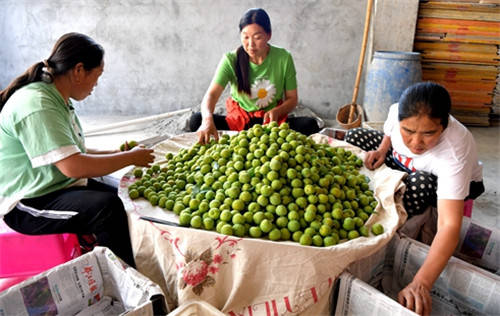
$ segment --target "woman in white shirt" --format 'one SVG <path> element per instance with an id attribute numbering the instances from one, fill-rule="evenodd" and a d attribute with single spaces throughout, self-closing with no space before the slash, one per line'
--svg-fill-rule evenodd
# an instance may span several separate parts
<path id="1" fill-rule="evenodd" d="M 409 173 L 405 179 L 406 189 L 403 200 L 405 208 L 410 217 L 423 212 L 430 206 L 437 207 L 438 216 L 437 233 L 432 243 L 428 256 L 411 283 L 399 293 L 398 299 L 401 304 L 421 314 L 429 314 L 431 310 L 430 289 L 443 270 L 458 244 L 464 206 L 464 200 L 477 198 L 484 190 L 482 179 L 482 168 L 478 160 L 475 142 L 471 133 L 450 114 L 451 100 L 448 91 L 438 84 L 430 82 L 422 82 L 407 88 L 403 93 L 398 103 L 391 106 L 384 128 L 384 134 L 377 131 L 364 129 L 351 129 L 346 135 L 346 141 L 360 147 L 367 152 L 364 165 L 370 169 L 375 169 L 385 163 L 388 167 Z"/>

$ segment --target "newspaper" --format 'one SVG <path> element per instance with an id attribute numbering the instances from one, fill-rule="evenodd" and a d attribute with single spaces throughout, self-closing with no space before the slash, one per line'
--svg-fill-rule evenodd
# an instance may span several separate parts
<path id="1" fill-rule="evenodd" d="M 498 275 L 500 275 L 500 230 L 494 228 L 490 228 L 476 222 L 468 217 L 464 216 L 462 222 L 459 243 L 454 253 L 454 256 L 474 265 L 478 266 Z M 429 207 L 425 212 L 409 219 L 399 230 L 399 232 L 410 238 L 423 242 L 425 244 L 430 245 L 437 231 L 437 208 Z"/>
<path id="2" fill-rule="evenodd" d="M 110 297 L 104 296 L 99 302 L 84 309 L 74 316 L 98 316 L 113 315 L 117 315 L 122 314 L 125 310 L 122 304 L 118 301 Z"/>
<path id="3" fill-rule="evenodd" d="M 109 305 L 113 304 L 113 311 L 121 310 L 123 316 L 145 304 L 151 305 L 150 299 L 156 295 L 163 295 L 160 287 L 118 259 L 109 249 L 102 247 L 96 247 L 93 251 L 35 276 L 0 293 L 0 316 L 15 315 L 74 315 L 81 312 L 85 315 L 93 315 L 104 314 L 110 309 Z M 108 305 L 106 297 L 112 298 Z M 151 306 L 150 315 L 154 314 Z M 104 303 L 98 303 L 105 299 Z M 89 311 L 84 310 L 91 307 Z"/>
<path id="4" fill-rule="evenodd" d="M 103 295 L 104 289 L 104 283 L 100 272 L 96 257 L 91 255 L 85 255 L 76 265 L 65 265 L 56 270 L 51 270 L 47 273 L 40 274 L 31 279 L 9 289 L 3 292 L 0 296 L 0 315 L 18 315 L 47 314 L 51 315 L 58 314 L 76 314 L 87 306 L 99 301 Z"/>
<path id="5" fill-rule="evenodd" d="M 376 289 L 345 271 L 339 278 L 338 297 L 334 298 L 332 304 L 335 309 L 335 315 L 347 316 L 352 315 L 417 315 L 417 314 L 404 307 L 397 302 L 388 297 Z"/>
<path id="6" fill-rule="evenodd" d="M 475 222 L 468 217 L 464 217 L 462 224 L 459 243 L 454 255 L 455 256 L 463 260 L 472 264 L 483 268 L 500 276 L 500 231 L 496 229 L 486 227 Z"/>
<path id="7" fill-rule="evenodd" d="M 452 257 L 431 290 L 432 304 L 433 313 L 451 315 L 467 314 L 476 315 L 489 315 L 498 314 L 500 310 L 500 300 L 498 300 L 500 293 L 500 276 L 491 273 L 468 263 L 457 258 Z M 392 297 L 396 297 L 397 293 L 411 281 L 427 256 L 429 249 L 427 245 L 408 238 L 401 238 L 396 244 L 393 272 L 394 277 L 391 290 L 384 289 L 386 293 Z"/>

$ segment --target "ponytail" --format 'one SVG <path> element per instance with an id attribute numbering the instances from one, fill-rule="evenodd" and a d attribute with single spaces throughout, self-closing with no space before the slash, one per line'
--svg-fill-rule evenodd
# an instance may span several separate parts
<path id="1" fill-rule="evenodd" d="M 0 91 L 0 112 L 4 106 L 7 101 L 16 91 L 24 86 L 29 84 L 33 82 L 41 81 L 52 82 L 53 78 L 49 70 L 48 66 L 47 61 L 43 61 L 35 64 L 25 71 L 25 73 L 13 80 L 4 90 Z"/>
<path id="2" fill-rule="evenodd" d="M 86 35 L 78 33 L 66 33 L 56 43 L 49 58 L 32 66 L 22 75 L 12 81 L 6 89 L 0 91 L 0 112 L 9 98 L 20 88 L 33 82 L 42 81 L 48 83 L 52 83 L 55 77 L 66 73 L 81 61 L 85 70 L 90 70 L 101 65 L 103 58 L 104 52 L 103 48 L 92 39 Z"/>
<path id="3" fill-rule="evenodd" d="M 241 45 L 236 52 L 236 63 L 235 67 L 238 86 L 238 91 L 250 95 L 251 91 L 250 89 L 249 74 L 249 55 L 245 51 Z"/>

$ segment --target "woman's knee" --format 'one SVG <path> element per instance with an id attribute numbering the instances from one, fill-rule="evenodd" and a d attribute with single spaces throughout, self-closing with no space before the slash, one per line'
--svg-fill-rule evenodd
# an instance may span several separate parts
<path id="1" fill-rule="evenodd" d="M 406 189 L 404 196 L 404 202 L 407 212 L 411 215 L 419 214 L 423 212 L 430 206 L 437 206 L 437 196 L 436 192 L 437 184 L 437 177 L 427 172 L 421 171 L 417 171 L 412 173 L 405 179 Z"/>
<path id="2" fill-rule="evenodd" d="M 373 150 L 377 149 L 383 138 L 383 133 L 377 130 L 370 129 L 364 128 L 355 128 L 353 129 L 349 129 L 346 133 L 344 140 L 349 143 L 358 147 L 366 151 Z"/>
<path id="3" fill-rule="evenodd" d="M 193 132 L 197 131 L 200 126 L 202 121 L 202 117 L 200 112 L 197 112 L 192 114 L 189 120 L 189 128 L 191 132 Z"/>
<path id="4" fill-rule="evenodd" d="M 309 117 L 294 117 L 288 119 L 288 123 L 290 128 L 296 131 L 308 136 L 319 132 L 320 129 L 316 120 L 316 119 Z"/>
<path id="5" fill-rule="evenodd" d="M 93 192 L 92 196 L 88 198 L 86 210 L 79 213 L 80 217 L 79 221 L 87 221 L 89 225 L 100 229 L 104 226 L 115 225 L 119 222 L 123 222 L 127 217 L 123 203 L 117 194 L 106 192 Z"/>
<path id="6" fill-rule="evenodd" d="M 409 174 L 405 182 L 410 185 L 413 190 L 436 191 L 437 185 L 437 176 L 434 175 L 428 172 L 422 171 L 416 171 Z"/>

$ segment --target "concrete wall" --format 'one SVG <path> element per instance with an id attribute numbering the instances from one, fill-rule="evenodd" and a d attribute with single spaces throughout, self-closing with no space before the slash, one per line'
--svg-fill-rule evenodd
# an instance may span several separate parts
<path id="1" fill-rule="evenodd" d="M 51 49 L 58 37 L 67 32 L 74 31 L 86 33 L 106 48 L 105 71 L 92 95 L 75 106 L 81 114 L 103 113 L 110 114 L 154 114 L 199 105 L 204 93 L 208 87 L 222 54 L 239 46 L 238 22 L 244 11 L 251 7 L 263 7 L 270 14 L 273 29 L 272 44 L 286 48 L 292 52 L 298 73 L 299 94 L 300 102 L 324 117 L 333 119 L 339 106 L 350 103 L 361 45 L 366 5 L 365 0 L 284 0 L 262 1 L 221 0 L 6 0 L 0 0 L 0 37 L 2 41 L 0 48 L 0 88 L 4 88 L 9 82 L 32 64 L 48 57 Z M 357 100 L 362 100 L 362 91 Z"/>

